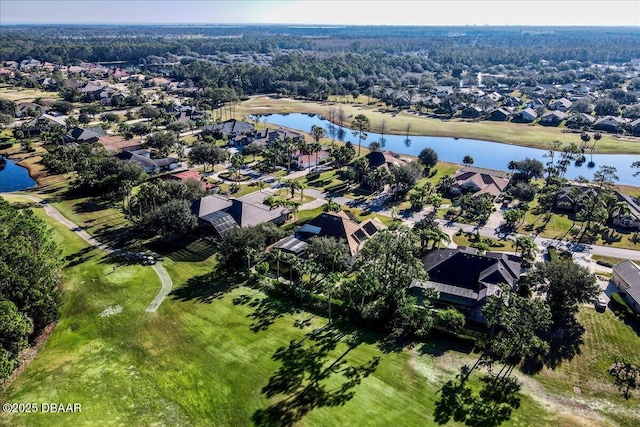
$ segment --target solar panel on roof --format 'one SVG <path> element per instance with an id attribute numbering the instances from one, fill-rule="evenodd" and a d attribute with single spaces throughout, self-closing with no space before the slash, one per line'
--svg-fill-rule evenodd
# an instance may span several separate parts
<path id="1" fill-rule="evenodd" d="M 352 238 L 353 237 L 360 243 L 364 242 L 368 237 L 362 230 L 357 230 L 356 232 L 352 234 Z"/>
<path id="2" fill-rule="evenodd" d="M 378 230 L 375 225 L 371 222 L 370 221 L 362 225 L 365 231 L 369 236 L 373 236 Z"/>

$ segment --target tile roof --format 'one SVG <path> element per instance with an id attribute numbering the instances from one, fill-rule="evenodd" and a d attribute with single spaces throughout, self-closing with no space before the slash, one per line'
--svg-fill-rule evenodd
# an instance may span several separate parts
<path id="1" fill-rule="evenodd" d="M 461 168 L 454 176 L 457 186 L 464 187 L 477 188 L 473 195 L 478 195 L 486 193 L 496 196 L 500 194 L 507 186 L 511 178 L 510 174 L 476 168 Z"/>

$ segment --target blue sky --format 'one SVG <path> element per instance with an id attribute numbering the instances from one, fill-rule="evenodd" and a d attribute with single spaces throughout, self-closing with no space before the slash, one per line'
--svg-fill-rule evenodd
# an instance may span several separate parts
<path id="1" fill-rule="evenodd" d="M 208 24 L 247 23 L 386 25 L 579 25 L 640 26 L 640 0 L 581 1 L 577 0 L 450 0 L 446 1 L 328 0 L 256 0 L 252 1 L 204 0 L 36 0 L 0 0 L 0 24 L 27 23 L 200 23 Z"/>

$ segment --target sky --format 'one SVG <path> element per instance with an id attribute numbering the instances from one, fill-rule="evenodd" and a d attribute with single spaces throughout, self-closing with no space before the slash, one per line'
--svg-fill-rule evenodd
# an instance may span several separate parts
<path id="1" fill-rule="evenodd" d="M 640 27 L 640 0 L 595 0 L 591 1 L 573 0 L 402 0 L 398 1 L 382 0 L 236 0 L 21 0 L 0 0 L 0 25 L 26 23 L 92 23 L 111 24 L 126 23 L 149 24 L 298 24 L 351 25 L 544 25 L 630 26 Z"/>

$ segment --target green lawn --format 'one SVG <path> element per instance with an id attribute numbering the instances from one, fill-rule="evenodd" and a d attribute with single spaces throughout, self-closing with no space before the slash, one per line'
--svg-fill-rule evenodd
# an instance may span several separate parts
<path id="1" fill-rule="evenodd" d="M 111 274 L 113 263 L 100 252 L 86 249 L 86 244 L 64 227 L 54 223 L 56 240 L 63 245 L 67 266 L 64 272 L 64 302 L 61 322 L 36 358 L 1 397 L 3 402 L 74 402 L 82 404 L 82 414 L 1 414 L 0 426 L 121 425 L 203 425 L 238 426 L 251 425 L 250 419 L 255 412 L 277 402 L 281 397 L 267 399 L 261 390 L 282 364 L 272 358 L 277 349 L 326 324 L 326 319 L 299 309 L 290 302 L 269 297 L 247 286 L 228 290 L 229 276 L 204 276 L 216 267 L 212 258 L 196 262 L 178 261 L 166 256 L 163 262 L 175 282 L 176 297 L 165 301 L 156 313 L 145 313 L 145 308 L 160 287 L 150 267 L 120 266 Z M 431 416 L 439 387 L 453 375 L 459 366 L 472 360 L 473 355 L 449 349 L 442 339 L 399 352 L 382 353 L 377 345 L 379 337 L 367 333 L 353 335 L 353 329 L 343 328 L 340 332 L 351 334 L 357 345 L 344 357 L 348 364 L 358 365 L 377 357 L 381 358 L 378 368 L 354 388 L 355 395 L 342 406 L 316 408 L 303 418 L 302 425 L 433 425 Z M 590 418 L 591 413 L 580 415 L 550 413 L 547 408 L 548 395 L 525 387 L 521 406 L 506 425 L 577 425 L 610 425 Z M 640 340 L 608 313 L 599 327 L 613 330 L 601 338 L 614 343 L 608 351 L 638 352 Z M 579 362 L 565 365 L 585 377 L 606 364 L 596 354 L 604 348 L 589 337 L 584 355 L 595 355 L 596 360 L 587 367 Z M 321 362 L 326 367 L 347 350 L 344 336 Z M 545 380 L 553 390 L 564 394 L 561 378 L 554 373 Z M 122 313 L 102 318 L 97 315 L 106 308 L 117 304 L 123 307 Z M 618 402 L 616 392 L 609 390 L 606 396 Z M 41 209 L 36 209 L 37 215 L 51 222 Z M 605 376 L 597 375 L 598 383 L 606 382 Z M 328 381 L 333 387 L 341 381 L 336 379 Z M 624 419 L 621 424 L 633 425 Z"/>
<path id="2" fill-rule="evenodd" d="M 536 198 L 530 205 L 530 210 L 525 214 L 525 218 L 522 224 L 519 228 L 519 232 L 526 234 L 535 233 L 542 237 L 567 240 L 573 240 L 581 236 L 583 223 L 579 221 L 574 222 L 567 214 L 553 213 L 548 219 L 545 212 L 539 214 L 536 209 L 539 206 Z M 609 228 L 605 235 L 598 236 L 596 240 L 590 243 L 597 245 L 608 246 L 630 249 L 640 250 L 640 241 L 635 239 L 635 233 L 624 230 L 617 230 Z"/>
<path id="3" fill-rule="evenodd" d="M 503 240 L 494 238 L 486 237 L 481 237 L 482 242 L 487 243 L 490 247 L 490 251 L 509 252 L 514 252 L 515 248 L 514 241 L 510 239 L 505 239 Z M 464 233 L 460 234 L 456 233 L 453 237 L 453 241 L 456 245 L 461 246 L 469 246 L 476 241 L 475 234 L 471 233 Z"/>

